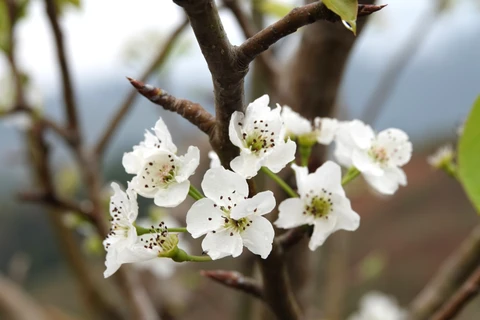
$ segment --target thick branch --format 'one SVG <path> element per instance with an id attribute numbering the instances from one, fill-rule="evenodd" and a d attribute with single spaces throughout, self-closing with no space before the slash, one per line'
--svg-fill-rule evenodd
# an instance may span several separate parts
<path id="1" fill-rule="evenodd" d="M 75 135 L 76 142 L 78 142 L 80 137 L 79 132 L 79 121 L 78 119 L 76 102 L 74 94 L 70 71 L 65 50 L 65 45 L 63 39 L 62 31 L 58 22 L 57 8 L 54 0 L 45 0 L 46 4 L 46 10 L 49 22 L 52 29 L 55 41 L 57 57 L 61 72 L 63 91 L 63 95 L 66 112 L 67 115 L 68 127 Z"/>
<path id="2" fill-rule="evenodd" d="M 412 319 L 418 320 L 429 319 L 432 314 L 449 298 L 461 282 L 462 284 L 468 276 L 480 265 L 480 224 L 472 232 L 466 240 L 453 253 L 441 267 L 439 271 L 418 295 L 412 303 L 410 311 Z"/>
<path id="3" fill-rule="evenodd" d="M 183 8 L 189 18 L 190 22 L 198 43 L 206 61 L 213 78 L 215 106 L 217 122 L 213 133 L 210 137 L 212 146 L 219 156 L 224 166 L 228 167 L 231 160 L 238 154 L 238 150 L 230 143 L 228 133 L 228 127 L 231 114 L 235 111 L 242 111 L 244 107 L 244 78 L 248 71 L 248 65 L 239 65 L 237 61 L 237 53 L 233 46 L 231 45 L 225 32 L 214 0 L 174 0 L 175 3 Z"/>
<path id="4" fill-rule="evenodd" d="M 232 271 L 219 270 L 205 271 L 201 271 L 201 276 L 207 277 L 221 284 L 234 289 L 244 292 L 257 298 L 263 300 L 263 294 L 261 286 L 257 281 L 251 278 L 246 277 L 242 274 L 238 272 Z"/>
<path id="5" fill-rule="evenodd" d="M 111 121 L 100 138 L 94 149 L 96 156 L 99 157 L 104 153 L 107 146 L 121 122 L 130 110 L 137 95 L 137 90 L 132 89 L 125 99 L 120 105 Z M 179 36 L 188 24 L 188 20 L 186 18 L 177 28 L 176 27 L 163 45 L 162 43 L 162 48 L 157 55 L 139 78 L 141 82 L 145 82 L 152 74 L 156 70 L 164 64 Z"/>
<path id="6" fill-rule="evenodd" d="M 183 99 L 178 99 L 172 96 L 163 90 L 133 79 L 127 78 L 130 82 L 141 94 L 154 103 L 161 106 L 165 109 L 177 113 L 208 135 L 210 135 L 215 124 L 215 118 L 199 104 Z"/>
<path id="7" fill-rule="evenodd" d="M 295 8 L 283 18 L 266 28 L 247 40 L 238 48 L 239 54 L 242 60 L 241 63 L 247 65 L 257 56 L 268 49 L 272 45 L 281 39 L 295 32 L 301 27 L 311 24 L 319 20 L 324 20 L 332 22 L 340 21 L 340 17 L 331 11 L 321 2 L 316 2 Z M 365 16 L 382 9 L 385 5 L 359 5 L 358 10 L 358 17 Z"/>
<path id="8" fill-rule="evenodd" d="M 480 289 L 480 265 L 476 270 L 467 280 L 462 286 L 444 305 L 438 312 L 433 315 L 432 320 L 446 320 L 453 319 L 463 308 L 466 304 L 470 301 L 479 293 Z"/>

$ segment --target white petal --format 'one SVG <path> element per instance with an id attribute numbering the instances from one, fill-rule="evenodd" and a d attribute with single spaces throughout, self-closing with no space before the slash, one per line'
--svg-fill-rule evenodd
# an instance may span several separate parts
<path id="1" fill-rule="evenodd" d="M 238 174 L 222 167 L 207 170 L 201 184 L 203 190 L 206 197 L 212 199 L 217 204 L 227 206 L 231 204 L 231 201 L 238 202 L 237 199 L 243 199 L 248 196 L 249 191 L 248 189 L 248 185 L 244 178 Z M 228 200 L 229 196 L 232 200 Z"/>
<path id="2" fill-rule="evenodd" d="M 104 278 L 108 278 L 112 275 L 120 268 L 121 264 L 117 262 L 116 255 L 116 251 L 112 250 L 108 250 L 110 251 L 107 251 L 105 263 L 106 269 L 104 272 Z"/>
<path id="3" fill-rule="evenodd" d="M 209 157 L 211 161 L 210 162 L 210 168 L 215 168 L 220 167 L 222 166 L 219 158 L 217 154 L 213 151 L 209 151 L 208 156 Z"/>
<path id="4" fill-rule="evenodd" d="M 295 159 L 296 146 L 296 142 L 289 140 L 285 143 L 279 143 L 265 159 L 263 165 L 270 169 L 272 172 L 277 173 L 285 167 L 289 163 Z"/>
<path id="5" fill-rule="evenodd" d="M 335 142 L 336 140 L 336 147 L 335 145 L 334 155 L 338 162 L 343 166 L 348 168 L 352 166 L 352 153 L 356 148 L 348 132 L 344 129 L 345 125 L 341 125 L 339 130 L 337 132 Z"/>
<path id="6" fill-rule="evenodd" d="M 197 238 L 206 233 L 211 231 L 216 230 L 221 227 L 224 223 L 224 218 L 221 218 L 224 214 L 215 204 L 211 199 L 206 198 L 202 198 L 194 203 L 187 213 L 186 217 L 187 231 L 191 234 L 193 238 Z"/>
<path id="7" fill-rule="evenodd" d="M 389 157 L 389 164 L 397 166 L 402 166 L 409 162 L 412 154 L 412 144 L 408 139 L 408 135 L 404 131 L 397 129 L 392 128 L 383 131 L 378 134 L 377 140 L 377 144 L 385 149 Z"/>
<path id="8" fill-rule="evenodd" d="M 214 260 L 220 259 L 227 256 L 238 257 L 242 253 L 243 249 L 243 242 L 241 236 L 237 233 L 232 233 L 228 230 L 222 230 L 214 233 L 213 232 L 209 232 L 204 239 L 202 243 L 202 249 Z"/>
<path id="9" fill-rule="evenodd" d="M 314 121 L 316 127 L 318 131 L 317 138 L 317 142 L 321 144 L 328 145 L 333 141 L 339 125 L 337 120 L 336 119 L 328 118 L 321 118 L 317 117 Z"/>
<path id="10" fill-rule="evenodd" d="M 187 153 L 183 156 L 179 157 L 179 161 L 183 163 L 182 164 L 179 169 L 177 173 L 176 178 L 177 182 L 182 182 L 195 173 L 195 171 L 199 164 L 200 158 L 200 152 L 198 148 L 194 146 L 189 146 Z"/>
<path id="11" fill-rule="evenodd" d="M 314 225 L 314 229 L 311 238 L 309 242 L 309 250 L 313 251 L 323 244 L 330 234 L 335 231 L 336 217 L 333 215 L 328 215 L 328 219 L 324 218 L 316 219 Z"/>
<path id="12" fill-rule="evenodd" d="M 177 153 L 177 147 L 173 144 L 171 135 L 167 127 L 161 117 L 156 123 L 154 128 L 153 129 L 161 145 L 161 147 L 173 153 Z"/>
<path id="13" fill-rule="evenodd" d="M 137 171 L 140 171 L 142 167 L 142 159 L 143 158 L 139 157 L 138 152 L 133 151 L 133 152 L 124 153 L 122 160 L 122 164 L 124 167 L 126 172 L 130 174 L 135 174 L 139 172 Z"/>
<path id="14" fill-rule="evenodd" d="M 249 179 L 256 176 L 261 167 L 262 163 L 262 159 L 253 154 L 246 153 L 242 150 L 241 154 L 235 158 L 230 162 L 231 169 L 246 179 Z"/>
<path id="15" fill-rule="evenodd" d="M 364 175 L 365 179 L 374 189 L 383 194 L 391 195 L 395 193 L 399 185 L 406 185 L 407 182 L 405 174 L 402 169 L 395 167 L 385 169 L 385 174 L 381 176 L 375 176 L 367 174 Z"/>
<path id="16" fill-rule="evenodd" d="M 294 111 L 288 106 L 283 106 L 281 110 L 282 119 L 284 123 L 286 131 L 290 135 L 294 136 L 298 136 L 310 133 L 312 130 L 312 126 L 309 120 L 303 117 L 298 113 Z M 278 108 L 280 106 L 277 104 Z"/>
<path id="17" fill-rule="evenodd" d="M 337 219 L 335 230 L 339 230 L 341 229 L 349 231 L 354 231 L 359 228 L 360 220 L 360 216 L 356 212 L 352 210 L 350 202 L 348 198 L 334 194 L 332 197 L 334 211 L 333 214 L 336 215 Z"/>
<path id="18" fill-rule="evenodd" d="M 241 112 L 235 111 L 232 115 L 230 120 L 229 127 L 229 136 L 231 143 L 240 148 L 243 148 L 243 140 L 241 139 L 242 135 L 242 128 L 245 124 L 244 121 L 245 115 Z"/>
<path id="19" fill-rule="evenodd" d="M 305 207 L 303 200 L 296 198 L 289 198 L 280 203 L 278 210 L 279 210 L 279 215 L 278 219 L 274 222 L 275 226 L 286 229 L 288 228 L 292 228 L 306 224 L 309 224 L 313 222 L 313 218 L 309 215 L 303 214 Z"/>
<path id="20" fill-rule="evenodd" d="M 367 150 L 354 150 L 352 154 L 352 162 L 353 166 L 359 170 L 360 172 L 377 176 L 380 176 L 384 174 L 384 170 L 380 166 L 380 164 L 376 162 L 373 158 L 369 156 Z"/>
<path id="21" fill-rule="evenodd" d="M 375 136 L 373 129 L 368 125 L 364 124 L 361 120 L 354 120 L 350 122 L 349 128 L 349 132 L 353 140 L 358 147 L 362 149 L 369 149 Z"/>
<path id="22" fill-rule="evenodd" d="M 190 186 L 190 182 L 188 180 L 180 183 L 174 183 L 170 184 L 167 188 L 163 189 L 164 188 L 159 188 L 155 194 L 154 198 L 154 202 L 157 206 L 166 207 L 174 207 L 178 205 L 185 200 L 188 194 Z"/>
<path id="23" fill-rule="evenodd" d="M 230 217 L 236 220 L 252 215 L 263 215 L 270 212 L 274 209 L 276 203 L 273 192 L 269 191 L 265 191 L 257 194 L 251 199 L 246 199 L 240 202 L 232 209 L 230 213 Z"/>
<path id="24" fill-rule="evenodd" d="M 341 184 L 341 169 L 339 165 L 332 161 L 326 161 L 322 166 L 318 168 L 313 174 L 309 174 L 306 178 L 303 184 L 307 191 L 312 190 L 320 192 L 323 188 L 330 192 L 344 196 L 345 196 L 345 192 Z"/>
<path id="25" fill-rule="evenodd" d="M 253 253 L 259 255 L 264 259 L 268 257 L 272 249 L 272 244 L 274 236 L 274 230 L 272 224 L 266 218 L 257 216 L 253 216 L 249 218 L 252 221 L 249 227 L 240 234 L 243 240 L 243 245 L 247 248 Z"/>
<path id="26" fill-rule="evenodd" d="M 305 184 L 308 174 L 308 168 L 306 167 L 302 167 L 295 165 L 297 164 L 292 164 L 291 167 L 294 171 L 295 173 L 296 181 L 298 192 L 301 196 L 305 195 L 309 190 L 308 186 Z"/>

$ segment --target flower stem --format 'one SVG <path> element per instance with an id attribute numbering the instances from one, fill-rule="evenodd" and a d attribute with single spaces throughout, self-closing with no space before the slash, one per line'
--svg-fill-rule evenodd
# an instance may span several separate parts
<path id="1" fill-rule="evenodd" d="M 278 184 L 290 197 L 298 197 L 297 193 L 282 179 L 277 175 L 274 173 L 269 169 L 265 167 L 262 167 L 261 170 L 268 176 Z"/>
<path id="2" fill-rule="evenodd" d="M 192 185 L 190 185 L 189 194 L 193 199 L 198 200 L 202 199 L 204 197 L 198 189 L 197 189 Z"/>
<path id="3" fill-rule="evenodd" d="M 167 231 L 170 232 L 184 233 L 188 231 L 187 230 L 186 228 L 167 228 Z"/>
<path id="4" fill-rule="evenodd" d="M 187 253 L 183 250 L 179 248 L 178 249 L 175 253 L 175 255 L 171 257 L 173 261 L 180 262 L 190 261 L 193 262 L 205 262 L 212 261 L 211 257 L 207 255 L 200 256 L 196 256 L 187 254 Z"/>
<path id="5" fill-rule="evenodd" d="M 300 157 L 302 166 L 307 167 L 311 152 L 312 148 L 311 146 L 300 145 L 299 148 Z"/>
<path id="6" fill-rule="evenodd" d="M 135 226 L 135 227 L 137 231 L 137 235 L 142 235 L 151 233 L 155 233 L 156 231 L 151 228 L 146 228 L 136 225 Z M 187 232 L 187 229 L 185 228 L 167 228 L 167 230 L 168 232 L 181 233 Z"/>
<path id="7" fill-rule="evenodd" d="M 456 179 L 458 179 L 457 173 L 457 169 L 455 163 L 454 165 L 453 161 L 448 161 L 450 162 L 445 163 L 441 168 L 449 175 L 453 178 Z"/>
<path id="8" fill-rule="evenodd" d="M 342 179 L 342 186 L 344 186 L 357 177 L 360 173 L 360 172 L 357 168 L 353 167 L 351 167 L 347 172 Z"/>

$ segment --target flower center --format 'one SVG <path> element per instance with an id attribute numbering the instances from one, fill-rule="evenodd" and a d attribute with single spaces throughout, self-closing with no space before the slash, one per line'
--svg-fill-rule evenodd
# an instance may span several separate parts
<path id="1" fill-rule="evenodd" d="M 263 120 L 255 120 L 253 123 L 253 131 L 250 127 L 249 130 L 243 130 L 242 137 L 245 146 L 253 152 L 258 154 L 263 150 L 264 153 L 266 153 L 268 149 L 275 147 L 275 132 L 271 132 L 268 128 L 268 123 Z M 238 125 L 242 127 L 243 124 L 239 122 Z"/>
<path id="2" fill-rule="evenodd" d="M 148 162 L 144 168 L 143 174 L 141 178 L 141 182 L 144 187 L 148 189 L 153 188 L 159 188 L 167 186 L 170 182 L 175 181 L 175 177 L 177 173 L 177 167 L 175 164 L 175 160 L 172 155 L 168 155 L 165 159 L 159 160 L 152 160 Z"/>
<path id="3" fill-rule="evenodd" d="M 376 146 L 372 146 L 368 152 L 369 156 L 377 162 L 383 164 L 387 163 L 389 159 L 389 156 L 385 148 Z"/>
<path id="4" fill-rule="evenodd" d="M 250 226 L 252 222 L 252 221 L 246 218 L 244 218 L 237 220 L 233 219 L 229 217 L 225 216 L 224 219 L 225 222 L 224 227 L 226 229 L 230 229 L 231 231 L 230 236 L 233 236 L 233 232 L 240 233 L 246 230 L 246 228 Z"/>
<path id="5" fill-rule="evenodd" d="M 316 218 L 324 218 L 328 219 L 329 213 L 333 211 L 333 203 L 331 199 L 332 192 L 327 192 L 326 189 L 322 189 L 320 193 L 315 194 L 313 190 L 310 190 L 305 196 L 310 200 L 308 204 L 305 205 L 305 209 L 303 212 L 304 215 L 308 214 L 313 216 Z"/>
<path id="6" fill-rule="evenodd" d="M 164 255 L 168 253 L 172 250 L 176 248 L 178 244 L 178 237 L 175 235 L 170 235 L 164 222 L 162 222 L 156 227 L 152 225 L 150 231 L 151 237 L 146 239 L 140 238 L 140 241 L 143 242 L 145 249 L 157 250 L 160 255 Z"/>

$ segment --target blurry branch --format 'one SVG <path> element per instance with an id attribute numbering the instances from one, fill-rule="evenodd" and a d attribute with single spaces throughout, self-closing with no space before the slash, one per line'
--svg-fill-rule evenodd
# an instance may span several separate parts
<path id="1" fill-rule="evenodd" d="M 62 31 L 58 22 L 57 7 L 54 0 L 45 0 L 48 19 L 55 39 L 57 59 L 58 61 L 61 73 L 63 90 L 63 94 L 67 117 L 68 129 L 72 131 L 73 137 L 72 144 L 76 145 L 80 143 L 79 121 L 78 119 L 76 102 L 74 94 L 70 71 L 65 50 L 65 44 L 64 44 Z"/>
<path id="2" fill-rule="evenodd" d="M 19 200 L 29 202 L 40 203 L 58 210 L 60 210 L 65 213 L 69 212 L 79 214 L 84 218 L 92 222 L 96 222 L 91 214 L 91 210 L 85 206 L 82 206 L 81 204 L 69 199 L 63 199 L 57 196 L 56 194 L 40 192 L 22 192 L 18 194 Z"/>
<path id="3" fill-rule="evenodd" d="M 263 294 L 261 286 L 257 281 L 251 278 L 247 277 L 242 274 L 238 272 L 232 271 L 218 270 L 214 270 L 206 271 L 204 270 L 199 273 L 203 276 L 211 279 L 223 285 L 234 289 L 240 291 L 244 292 L 257 298 L 263 300 Z"/>
<path id="4" fill-rule="evenodd" d="M 253 23 L 246 14 L 239 4 L 239 0 L 224 0 L 224 5 L 231 10 L 237 21 L 246 39 L 253 37 L 257 32 L 257 31 Z M 259 62 L 263 70 L 264 75 L 269 82 L 272 82 L 278 73 L 276 69 L 277 62 L 271 51 L 267 50 L 262 54 L 259 55 Z"/>
<path id="5" fill-rule="evenodd" d="M 177 113 L 197 127 L 202 131 L 208 135 L 210 135 L 215 124 L 215 118 L 199 104 L 183 99 L 179 99 L 172 96 L 163 90 L 144 83 L 131 78 L 127 78 L 130 82 L 141 94 L 154 103 L 161 106 L 165 109 Z"/>
<path id="6" fill-rule="evenodd" d="M 377 85 L 367 100 L 363 109 L 363 113 L 360 118 L 366 123 L 373 124 L 378 118 L 386 102 L 398 84 L 402 73 L 409 64 L 412 61 L 427 38 L 435 25 L 435 22 L 448 0 L 436 0 L 435 5 L 434 12 L 430 12 L 424 17 L 420 17 L 416 26 L 412 29 L 412 33 L 408 39 L 408 42 L 397 51 L 381 76 Z"/>
<path id="7" fill-rule="evenodd" d="M 0 274 L 0 310 L 5 311 L 5 315 L 10 319 L 21 320 L 32 320 L 30 319 L 45 320 L 49 318 L 45 313 L 43 308 L 39 305 L 16 284 L 7 278 Z"/>
<path id="8" fill-rule="evenodd" d="M 433 315 L 432 320 L 446 320 L 453 319 L 463 308 L 466 304 L 470 301 L 479 293 L 480 289 L 480 266 L 478 266 L 474 273 L 470 276 L 467 280 L 443 306 L 440 310 Z"/>
<path id="9" fill-rule="evenodd" d="M 282 250 L 286 251 L 296 244 L 301 240 L 308 234 L 310 234 L 313 230 L 313 226 L 300 226 L 289 230 L 278 236 L 276 236 L 275 240 L 277 243 L 282 249 Z"/>
<path id="10" fill-rule="evenodd" d="M 452 254 L 441 267 L 437 273 L 413 301 L 410 307 L 410 313 L 411 319 L 419 320 L 430 319 L 431 315 L 449 298 L 458 287 L 480 264 L 480 224 L 472 232 L 464 242 Z"/>
<path id="11" fill-rule="evenodd" d="M 137 96 L 137 90 L 132 89 L 119 106 L 111 121 L 108 125 L 94 148 L 95 155 L 99 158 L 103 155 L 112 137 L 120 124 L 131 108 L 135 99 Z M 141 75 L 138 81 L 145 82 L 152 75 L 155 70 L 164 65 L 174 45 L 182 32 L 188 24 L 188 19 L 186 19 L 176 27 L 162 46 L 158 53 Z"/>
<path id="12" fill-rule="evenodd" d="M 295 32 L 301 27 L 308 25 L 320 20 L 324 20 L 332 22 L 339 22 L 341 18 L 331 11 L 321 2 L 314 2 L 294 9 L 284 17 L 268 27 L 264 29 L 248 39 L 238 48 L 240 58 L 240 63 L 247 65 L 257 56 L 279 40 Z M 382 9 L 386 5 L 358 5 L 358 17 L 366 16 Z"/>

